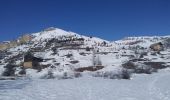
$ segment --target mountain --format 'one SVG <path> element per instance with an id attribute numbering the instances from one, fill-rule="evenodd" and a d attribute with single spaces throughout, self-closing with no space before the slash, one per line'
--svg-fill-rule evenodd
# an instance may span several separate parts
<path id="1" fill-rule="evenodd" d="M 151 37 L 147 36 L 137 37 L 128 37 L 121 40 L 113 41 L 109 41 L 95 37 L 85 36 L 72 32 L 56 28 L 50 27 L 40 32 L 24 35 L 13 41 L 6 42 L 0 43 L 0 72 L 1 76 L 25 76 L 35 78 L 54 78 L 63 79 L 79 77 L 84 76 L 103 77 L 113 79 L 130 79 L 134 73 L 141 74 L 141 73 L 150 74 L 156 72 L 160 69 L 170 67 L 170 36 L 155 36 Z"/>

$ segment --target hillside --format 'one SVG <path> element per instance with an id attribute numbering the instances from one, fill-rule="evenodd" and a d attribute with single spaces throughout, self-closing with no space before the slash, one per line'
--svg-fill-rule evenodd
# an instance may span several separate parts
<path id="1" fill-rule="evenodd" d="M 150 74 L 157 72 L 160 69 L 170 67 L 170 36 L 157 36 L 149 37 L 145 36 L 141 37 L 128 37 L 121 40 L 113 41 L 109 41 L 105 40 L 95 37 L 85 36 L 72 32 L 56 28 L 49 28 L 40 32 L 24 35 L 13 41 L 5 42 L 0 44 L 0 55 L 1 53 L 0 62 L 0 72 L 1 76 L 23 76 L 25 77 L 46 79 L 50 78 L 65 79 L 78 77 L 85 76 L 102 77 L 112 79 L 130 79 L 134 73 L 141 74 L 141 73 Z"/>

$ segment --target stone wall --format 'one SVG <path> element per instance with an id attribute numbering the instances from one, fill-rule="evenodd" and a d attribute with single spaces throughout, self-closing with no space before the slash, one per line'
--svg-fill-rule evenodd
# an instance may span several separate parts
<path id="1" fill-rule="evenodd" d="M 32 67 L 32 62 L 24 62 L 23 67 L 26 68 L 32 68 L 33 66 Z"/>

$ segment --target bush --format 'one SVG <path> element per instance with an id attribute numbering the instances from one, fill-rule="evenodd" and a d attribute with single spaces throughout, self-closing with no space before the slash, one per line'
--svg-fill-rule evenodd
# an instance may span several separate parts
<path id="1" fill-rule="evenodd" d="M 122 79 L 130 79 L 131 75 L 131 73 L 127 70 L 123 69 L 122 72 Z"/>
<path id="2" fill-rule="evenodd" d="M 70 61 L 71 64 L 75 64 L 80 62 L 77 60 L 73 60 L 75 61 Z"/>
<path id="3" fill-rule="evenodd" d="M 144 58 L 142 57 L 147 56 L 147 52 L 144 52 L 140 54 L 140 58 Z"/>
<path id="4" fill-rule="evenodd" d="M 49 69 L 47 74 L 41 77 L 41 79 L 54 79 L 55 78 L 53 73 L 52 70 L 53 69 Z"/>
<path id="5" fill-rule="evenodd" d="M 140 74 L 144 73 L 147 74 L 151 74 L 152 73 L 152 69 L 148 67 L 149 68 L 139 68 L 134 70 L 135 73 Z"/>
<path id="6" fill-rule="evenodd" d="M 18 73 L 21 75 L 25 75 L 26 73 L 25 69 L 24 68 Z"/>
<path id="7" fill-rule="evenodd" d="M 104 68 L 104 66 L 90 66 L 88 67 L 82 67 L 75 69 L 76 72 L 80 72 L 89 71 L 96 71 Z"/>
<path id="8" fill-rule="evenodd" d="M 147 62 L 139 63 L 135 64 L 130 61 L 129 61 L 124 64 L 122 64 L 122 66 L 125 70 L 126 68 L 125 72 L 122 73 L 126 74 L 127 72 L 140 74 L 144 73 L 147 74 L 151 74 L 153 72 L 157 72 L 157 69 L 165 68 L 165 66 L 161 65 L 162 63 L 151 62 Z"/>
<path id="9" fill-rule="evenodd" d="M 90 51 L 90 49 L 87 45 L 86 50 L 86 51 Z"/>
<path id="10" fill-rule="evenodd" d="M 75 72 L 74 75 L 75 78 L 78 78 L 82 76 L 81 73 L 79 73 Z"/>
<path id="11" fill-rule="evenodd" d="M 131 73 L 124 69 L 122 69 L 122 70 L 118 72 L 113 72 L 111 71 L 107 72 L 109 71 L 105 72 L 97 72 L 94 74 L 92 75 L 95 77 L 100 77 L 112 79 L 130 79 Z"/>
<path id="12" fill-rule="evenodd" d="M 72 54 L 71 54 L 64 55 L 68 58 L 70 58 L 74 55 Z"/>
<path id="13" fill-rule="evenodd" d="M 158 69 L 162 69 L 167 67 L 169 66 L 165 65 L 167 63 L 163 62 L 144 62 L 144 64 L 151 67 L 151 68 Z"/>
<path id="14" fill-rule="evenodd" d="M 135 69 L 136 67 L 136 66 L 133 62 L 129 61 L 123 64 L 122 65 L 123 68 L 130 69 Z"/>
<path id="15" fill-rule="evenodd" d="M 17 66 L 16 65 L 8 64 L 5 66 L 4 65 L 5 70 L 2 75 L 5 76 L 14 76 L 15 74 L 15 69 Z"/>
<path id="16" fill-rule="evenodd" d="M 87 55 L 83 52 L 78 53 L 83 56 L 85 56 Z"/>

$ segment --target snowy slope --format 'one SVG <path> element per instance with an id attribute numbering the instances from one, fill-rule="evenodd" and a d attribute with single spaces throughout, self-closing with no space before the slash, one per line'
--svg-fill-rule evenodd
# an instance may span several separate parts
<path id="1" fill-rule="evenodd" d="M 162 43 L 168 38 L 170 38 L 170 36 L 153 36 L 131 37 L 126 38 L 112 42 L 95 37 L 91 37 L 85 36 L 72 32 L 56 28 L 49 28 L 39 32 L 31 34 L 33 39 L 27 43 L 19 45 L 15 47 L 10 48 L 5 51 L 0 51 L 1 55 L 6 54 L 0 60 L 0 79 L 4 72 L 11 70 L 15 72 L 13 76 L 17 78 L 17 80 L 0 80 L 0 96 L 0 100 L 47 100 L 93 100 L 170 100 L 170 90 L 169 86 L 170 78 L 170 48 L 165 48 L 163 51 L 157 52 L 150 49 L 150 45 L 155 43 L 162 42 Z M 34 56 L 44 59 L 44 61 L 40 63 L 43 66 L 47 66 L 40 70 L 34 69 L 25 69 L 26 74 L 18 78 L 19 74 L 23 69 L 23 60 L 24 54 L 28 52 L 28 51 L 32 52 Z M 77 46 L 65 41 L 70 39 L 83 39 L 83 43 Z M 102 69 L 92 70 L 85 70 L 82 72 L 77 71 L 76 69 L 91 68 L 97 68 L 97 66 L 102 66 Z M 8 64 L 12 64 L 16 67 L 7 66 Z M 86 50 L 88 46 L 91 50 Z M 81 42 L 76 40 L 73 43 L 77 42 Z M 60 42 L 56 41 L 60 39 Z M 70 45 L 64 45 L 68 43 Z M 98 63 L 95 66 L 94 63 Z M 64 43 L 59 43 L 62 41 Z M 143 47 L 142 49 L 138 47 Z M 56 50 L 52 49 L 55 48 Z"/>
<path id="2" fill-rule="evenodd" d="M 45 65 L 49 67 L 43 69 L 40 71 L 38 71 L 34 69 L 26 69 L 26 76 L 28 76 L 34 78 L 41 78 L 46 75 L 48 74 L 49 70 L 52 70 L 52 72 L 56 78 L 60 78 L 66 73 L 72 77 L 75 73 L 75 69 L 80 68 L 86 67 L 93 66 L 94 61 L 100 60 L 101 63 L 104 68 L 93 72 L 89 72 L 87 71 L 80 73 L 83 75 L 88 73 L 89 74 L 93 76 L 94 75 L 95 77 L 96 73 L 98 73 L 103 74 L 100 76 L 106 76 L 104 75 L 108 73 L 117 74 L 121 73 L 122 69 L 122 64 L 130 60 L 137 59 L 139 59 L 140 53 L 148 53 L 141 59 L 147 59 L 148 61 L 155 62 L 161 62 L 169 64 L 168 60 L 170 59 L 170 50 L 161 51 L 162 56 L 159 54 L 153 55 L 152 52 L 149 47 L 152 44 L 164 41 L 166 39 L 164 38 L 169 38 L 170 36 L 155 36 L 147 37 L 149 36 L 137 37 L 130 37 L 120 40 L 114 41 L 112 42 L 95 37 L 91 37 L 85 36 L 72 32 L 56 28 L 49 28 L 39 32 L 31 34 L 33 38 L 30 42 L 31 43 L 26 43 L 9 49 L 5 52 L 10 53 L 6 57 L 0 60 L 1 61 L 0 74 L 2 74 L 5 70 L 4 66 L 10 62 L 11 60 L 18 66 L 16 71 L 15 74 L 18 75 L 18 74 L 22 68 L 23 58 L 24 54 L 28 51 L 30 51 L 36 49 L 35 51 L 32 51 L 35 57 L 40 57 L 47 61 L 45 61 L 40 64 Z M 69 39 L 73 39 L 74 38 L 79 39 L 83 38 L 84 39 L 83 44 L 75 48 L 72 48 L 75 46 L 62 46 L 67 43 L 65 43 L 61 44 L 61 47 L 55 47 L 56 43 L 57 45 L 60 44 L 55 41 L 49 42 L 50 41 L 54 39 L 64 41 Z M 136 51 L 135 48 L 138 46 L 144 47 L 144 49 Z M 86 46 L 92 49 L 89 51 L 86 50 Z M 54 47 L 57 49 L 55 54 L 52 48 L 55 48 Z M 76 61 L 78 62 L 74 64 L 70 62 Z M 67 55 L 71 55 L 71 57 L 67 57 Z M 52 65 L 54 68 L 50 68 Z"/>
<path id="3" fill-rule="evenodd" d="M 130 45 L 128 44 L 136 42 L 138 43 L 134 44 L 134 46 L 137 45 L 139 45 L 143 47 L 147 47 L 147 48 L 152 44 L 159 42 L 161 42 L 168 38 L 170 38 L 170 36 L 140 36 L 138 37 L 127 37 L 123 39 L 112 42 L 114 43 L 124 45 Z"/>
<path id="4" fill-rule="evenodd" d="M 42 39 L 43 40 L 52 38 L 56 38 L 60 36 L 66 35 L 70 36 L 68 35 L 76 35 L 76 33 L 70 32 L 65 31 L 61 29 L 55 28 L 55 29 L 47 31 L 44 31 L 32 34 L 34 36 L 35 36 L 34 40 L 39 41 Z"/>
<path id="5" fill-rule="evenodd" d="M 89 77 L 84 77 L 72 80 L 52 80 L 26 80 L 4 81 L 0 81 L 0 100 L 48 100 L 81 100 L 169 100 L 170 98 L 170 89 L 169 85 L 170 79 L 170 69 L 165 69 L 167 70 L 163 70 L 158 73 L 150 75 L 134 75 L 132 80 L 113 80 L 97 78 Z"/>
<path id="6" fill-rule="evenodd" d="M 105 40 L 95 37 L 94 37 L 90 39 L 91 38 L 86 36 L 80 35 L 78 34 L 70 31 L 66 31 L 58 28 L 53 28 L 53 30 L 44 31 L 36 33 L 31 34 L 35 37 L 33 40 L 34 41 L 42 41 L 48 39 L 54 38 L 58 38 L 62 36 L 74 36 L 78 38 L 84 38 L 86 40 L 91 40 L 87 42 L 88 46 L 89 44 L 93 45 L 95 41 L 96 42 L 100 42 L 100 43 L 104 41 L 108 42 L 110 41 Z"/>

